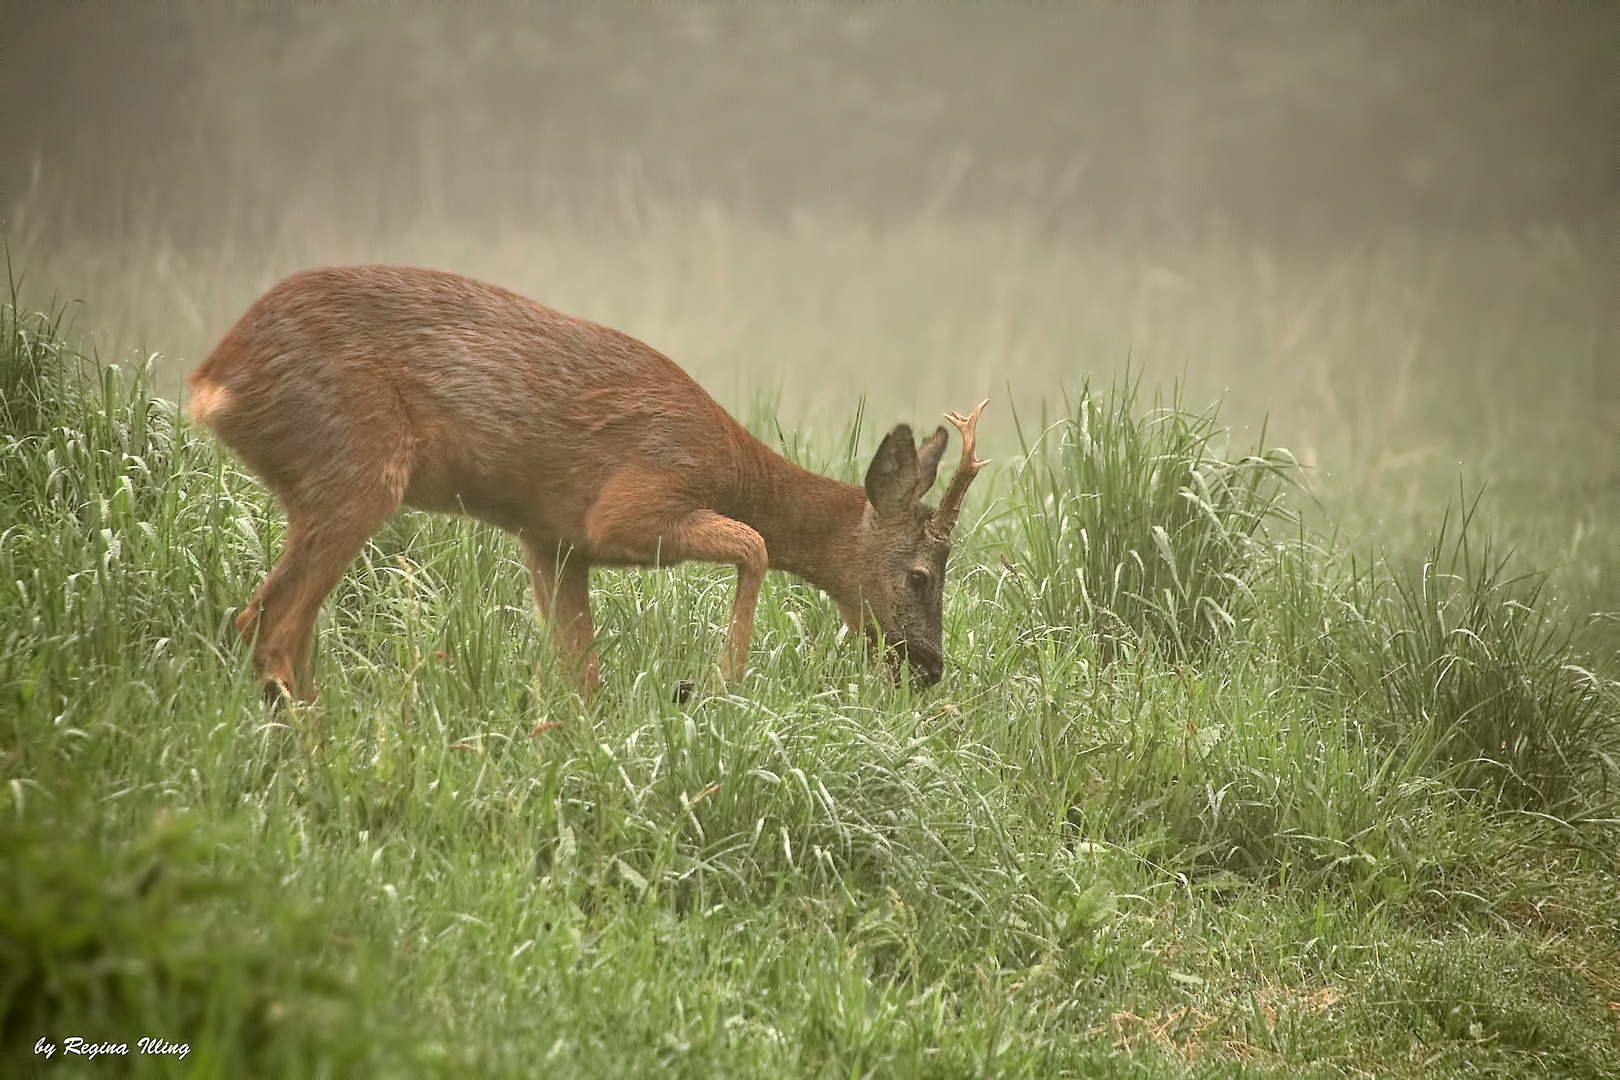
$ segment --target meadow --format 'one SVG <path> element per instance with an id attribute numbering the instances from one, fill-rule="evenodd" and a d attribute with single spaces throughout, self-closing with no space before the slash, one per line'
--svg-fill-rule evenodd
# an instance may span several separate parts
<path id="1" fill-rule="evenodd" d="M 1333 255 L 1262 252 L 1217 237 L 1155 254 L 1049 240 L 1027 225 L 928 223 L 886 233 L 827 221 L 763 230 L 705 210 L 676 215 L 630 199 L 613 236 L 521 233 L 473 241 L 432 230 L 334 252 L 306 222 L 264 251 L 55 243 L 19 224 L 12 256 L 27 273 L 0 322 L 0 1072 L 57 1075 L 1277 1076 L 1609 1076 L 1620 1074 L 1620 425 L 1620 346 L 1613 267 L 1598 238 L 1562 231 L 1383 241 Z M 992 397 L 946 593 L 946 678 L 930 692 L 888 682 L 816 591 L 775 574 L 766 582 L 747 679 L 733 692 L 675 705 L 670 689 L 710 663 L 728 612 L 732 574 L 717 568 L 597 573 L 595 593 L 605 692 L 586 705 L 554 664 L 513 543 L 470 522 L 405 513 L 378 535 L 327 603 L 317 638 L 318 705 L 265 707 L 230 621 L 278 554 L 284 523 L 268 494 L 174 404 L 179 377 L 255 294 L 298 265 L 363 257 L 459 268 L 636 334 L 680 361 L 765 439 L 814 469 L 857 480 L 886 426 Z M 69 1036 L 131 1044 L 130 1055 L 37 1057 Z M 134 1052 L 143 1035 L 189 1046 L 184 1059 Z"/>

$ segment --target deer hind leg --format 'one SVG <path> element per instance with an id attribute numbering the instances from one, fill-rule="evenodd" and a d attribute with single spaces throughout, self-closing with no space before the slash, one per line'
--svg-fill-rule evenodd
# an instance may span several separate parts
<path id="1" fill-rule="evenodd" d="M 390 494 L 349 503 L 338 509 L 328 505 L 308 507 L 284 498 L 288 516 L 288 535 L 282 556 L 235 622 L 239 636 L 253 644 L 255 673 L 264 681 L 267 699 L 289 690 L 305 703 L 315 700 L 309 664 L 315 623 L 323 601 L 370 538 L 399 505 L 399 499 Z"/>
<path id="2" fill-rule="evenodd" d="M 577 556 L 560 559 L 554 545 L 549 548 L 524 542 L 524 549 L 536 603 L 548 621 L 553 649 L 560 663 L 575 673 L 582 692 L 588 698 L 593 697 L 600 688 L 600 661 L 592 650 L 594 634 L 589 597 L 589 564 Z"/>

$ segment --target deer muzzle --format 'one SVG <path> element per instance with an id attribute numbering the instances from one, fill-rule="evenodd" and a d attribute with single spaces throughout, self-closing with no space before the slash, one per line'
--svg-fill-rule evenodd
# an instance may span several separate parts
<path id="1" fill-rule="evenodd" d="M 911 667 L 913 674 L 913 683 L 924 688 L 932 687 L 940 681 L 943 675 L 944 663 L 941 653 L 927 646 L 902 641 L 895 644 L 893 651 L 896 661 L 903 661 Z M 898 663 L 893 672 L 897 681 L 899 676 Z"/>

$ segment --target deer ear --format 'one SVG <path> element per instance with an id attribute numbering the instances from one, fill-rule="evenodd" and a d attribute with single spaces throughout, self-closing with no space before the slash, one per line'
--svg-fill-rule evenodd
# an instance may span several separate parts
<path id="1" fill-rule="evenodd" d="M 910 426 L 900 423 L 886 436 L 877 451 L 865 477 L 865 489 L 871 503 L 880 515 L 888 515 L 907 508 L 915 501 L 919 474 L 918 456 Z"/>
<path id="2" fill-rule="evenodd" d="M 917 452 L 919 476 L 915 496 L 920 499 L 933 485 L 937 477 L 939 466 L 947 444 L 947 433 L 944 427 L 940 426 L 935 433 L 922 443 Z"/>

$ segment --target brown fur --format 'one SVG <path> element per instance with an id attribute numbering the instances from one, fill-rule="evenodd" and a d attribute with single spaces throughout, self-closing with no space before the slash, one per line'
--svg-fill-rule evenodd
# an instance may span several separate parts
<path id="1" fill-rule="evenodd" d="M 943 427 L 918 452 L 904 424 L 884 439 L 864 489 L 806 472 L 756 440 L 673 362 L 625 334 L 559 313 L 502 289 L 444 272 L 371 265 L 313 270 L 289 278 L 258 299 L 188 380 L 192 421 L 210 427 L 275 494 L 289 517 L 284 555 L 236 620 L 262 679 L 310 699 L 309 656 L 319 606 L 369 538 L 401 505 L 478 517 L 519 537 L 537 602 L 551 620 L 553 647 L 589 693 L 598 686 L 587 578 L 592 565 L 672 565 L 689 559 L 736 565 L 739 583 L 718 672 L 729 683 L 743 674 L 758 594 L 767 567 L 792 571 L 828 592 L 852 627 L 875 630 L 909 657 L 923 680 L 939 678 L 941 595 L 950 532 L 960 500 L 936 513 L 921 503 L 946 445 Z M 960 489 L 981 463 L 972 458 L 972 419 L 952 416 L 965 435 Z"/>

